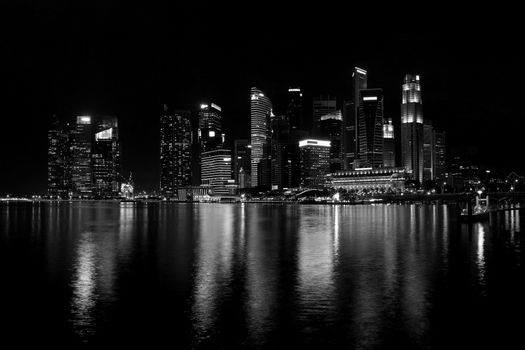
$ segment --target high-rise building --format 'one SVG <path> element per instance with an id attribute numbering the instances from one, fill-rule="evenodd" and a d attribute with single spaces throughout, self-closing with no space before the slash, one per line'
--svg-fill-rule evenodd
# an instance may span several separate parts
<path id="1" fill-rule="evenodd" d="M 435 174 L 434 175 L 435 163 L 435 145 L 434 134 L 435 132 L 431 121 L 425 118 L 423 125 L 423 181 L 429 181 L 434 180 Z"/>
<path id="2" fill-rule="evenodd" d="M 368 167 L 377 168 L 383 166 L 383 93 L 382 89 L 367 89 L 360 91 L 359 106 L 358 110 L 359 116 L 358 120 L 359 140 L 359 163 L 360 167 Z"/>
<path id="3" fill-rule="evenodd" d="M 423 145 L 424 141 L 423 122 L 423 108 L 422 103 L 420 77 L 419 75 L 407 74 L 404 78 L 404 83 L 402 87 L 401 122 L 401 151 L 402 165 L 411 175 L 412 179 L 422 182 L 423 178 Z"/>
<path id="4" fill-rule="evenodd" d="M 329 173 L 330 145 L 330 141 L 326 140 L 308 139 L 299 141 L 300 153 L 301 179 L 301 184 L 304 186 L 320 186 L 325 184 L 325 175 Z"/>
<path id="5" fill-rule="evenodd" d="M 367 89 L 367 71 L 358 67 L 354 67 L 352 78 L 352 97 L 350 101 L 346 101 L 343 106 L 343 130 L 344 168 L 348 170 L 359 167 L 359 154 L 360 150 L 359 141 L 359 115 L 360 91 Z"/>
<path id="6" fill-rule="evenodd" d="M 383 167 L 395 167 L 395 146 L 394 127 L 393 123 L 392 118 L 384 118 L 383 131 Z"/>
<path id="7" fill-rule="evenodd" d="M 208 151 L 202 153 L 202 164 L 201 181 L 202 185 L 211 187 L 216 192 L 220 192 L 228 186 L 234 184 L 234 180 L 232 176 L 232 150 L 225 147 L 221 147 Z"/>
<path id="8" fill-rule="evenodd" d="M 250 112 L 251 116 L 251 169 L 251 177 L 252 187 L 260 186 L 259 163 L 267 157 L 268 157 L 267 148 L 270 138 L 270 117 L 272 109 L 272 104 L 269 98 L 260 90 L 255 87 L 252 87 L 250 96 L 251 100 L 251 108 Z"/>
<path id="9" fill-rule="evenodd" d="M 48 175 L 47 179 L 48 185 L 48 195 L 57 198 L 68 198 L 72 193 L 71 171 L 72 161 L 71 155 L 72 135 L 69 124 L 61 122 L 54 114 L 51 126 L 48 133 Z"/>
<path id="10" fill-rule="evenodd" d="M 236 184 L 241 188 L 246 188 L 251 187 L 251 163 L 250 165 L 251 146 L 249 140 L 235 140 L 234 145 L 232 159 L 232 164 L 233 178 Z"/>
<path id="11" fill-rule="evenodd" d="M 336 110 L 335 112 L 322 116 L 320 123 L 320 134 L 323 139 L 329 140 L 331 145 L 330 150 L 329 168 L 331 173 L 343 170 L 343 161 L 342 138 L 342 114 L 340 110 Z"/>
<path id="12" fill-rule="evenodd" d="M 289 122 L 290 128 L 291 130 L 298 129 L 304 129 L 303 122 L 302 94 L 301 89 L 297 87 L 298 88 L 288 88 L 288 103 L 286 113 L 287 118 Z"/>
<path id="13" fill-rule="evenodd" d="M 75 126 L 73 132 L 72 157 L 72 179 L 74 195 L 80 197 L 91 197 L 93 193 L 92 159 L 91 155 L 92 151 L 93 127 L 94 119 L 90 116 L 77 116 Z"/>
<path id="14" fill-rule="evenodd" d="M 120 146 L 118 134 L 118 120 L 114 117 L 101 117 L 96 120 L 95 129 L 95 139 L 93 144 L 92 155 L 93 188 L 95 196 L 104 198 L 115 197 L 119 196 L 120 186 Z"/>
<path id="15" fill-rule="evenodd" d="M 313 134 L 319 136 L 320 131 L 320 127 L 321 117 L 328 114 L 336 112 L 337 108 L 337 100 L 335 96 L 325 95 L 321 95 L 313 100 Z"/>
<path id="16" fill-rule="evenodd" d="M 445 179 L 446 171 L 446 136 L 445 132 L 434 132 L 435 161 L 434 174 L 436 180 L 441 180 Z"/>
<path id="17" fill-rule="evenodd" d="M 161 168 L 160 189 L 162 194 L 168 198 L 176 196 L 178 187 L 191 185 L 192 166 L 191 159 L 192 136 L 191 119 L 191 115 L 190 111 L 182 110 L 171 111 L 165 104 L 163 113 L 160 123 L 160 158 Z"/>
<path id="18" fill-rule="evenodd" d="M 198 113 L 198 123 L 199 137 L 201 148 L 201 152 L 205 152 L 219 147 L 222 145 L 224 137 L 222 134 L 222 108 L 214 103 L 206 103 L 200 105 L 200 109 Z"/>
<path id="19" fill-rule="evenodd" d="M 276 116 L 272 114 L 270 123 L 271 125 L 271 152 L 270 156 L 271 178 L 271 184 L 272 188 L 277 189 L 287 188 L 291 187 L 292 155 L 292 147 L 290 129 L 290 124 L 287 115 Z"/>

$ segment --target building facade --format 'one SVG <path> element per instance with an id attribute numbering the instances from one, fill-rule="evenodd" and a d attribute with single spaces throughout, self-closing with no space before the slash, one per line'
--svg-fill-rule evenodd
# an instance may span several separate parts
<path id="1" fill-rule="evenodd" d="M 118 120 L 114 117 L 101 117 L 97 122 L 95 128 L 95 137 L 92 154 L 93 179 L 94 193 L 95 197 L 107 198 L 119 196 L 120 188 L 119 189 L 121 169 L 119 137 L 118 136 Z"/>
<path id="2" fill-rule="evenodd" d="M 301 186 L 323 186 L 325 183 L 325 177 L 329 172 L 330 146 L 330 141 L 326 140 L 308 139 L 299 141 L 300 155 L 301 181 Z"/>
<path id="3" fill-rule="evenodd" d="M 361 90 L 359 96 L 358 118 L 359 150 L 359 163 L 361 167 L 368 167 L 377 168 L 383 166 L 383 93 L 381 89 L 369 89 L 365 90 Z"/>
<path id="4" fill-rule="evenodd" d="M 69 124 L 61 122 L 56 116 L 54 116 L 48 134 L 48 172 L 47 181 L 48 195 L 54 198 L 67 198 L 72 195 L 72 173 L 71 175 L 72 159 L 71 149 L 72 143 L 72 135 Z"/>
<path id="5" fill-rule="evenodd" d="M 330 174 L 328 181 L 329 186 L 336 189 L 351 191 L 366 191 L 389 192 L 402 192 L 405 187 L 405 182 L 407 179 L 407 175 L 404 168 L 400 167 L 396 168 L 363 168 L 354 170 L 337 172 L 337 173 Z"/>
<path id="6" fill-rule="evenodd" d="M 321 115 L 320 130 L 320 134 L 322 138 L 330 141 L 330 150 L 329 171 L 334 172 L 343 170 L 343 160 L 342 137 L 342 114 L 340 110 L 336 110 L 335 112 L 322 116 Z"/>
<path id="7" fill-rule="evenodd" d="M 337 100 L 335 96 L 325 95 L 321 95 L 313 100 L 313 136 L 320 136 L 320 129 L 321 117 L 328 114 L 337 112 Z"/>
<path id="8" fill-rule="evenodd" d="M 423 109 L 421 93 L 420 75 L 408 74 L 404 78 L 404 82 L 402 86 L 401 123 L 401 154 L 402 164 L 413 179 L 421 183 L 423 180 L 423 145 L 424 141 L 423 122 Z"/>
<path id="9" fill-rule="evenodd" d="M 93 127 L 94 119 L 90 116 L 77 116 L 75 122 L 75 126 L 73 130 L 72 161 L 72 174 L 73 192 L 75 196 L 82 197 L 91 197 L 93 193 L 92 159 L 91 154 L 92 153 Z"/>
<path id="10" fill-rule="evenodd" d="M 239 139 L 241 140 L 235 140 L 234 143 L 232 158 L 232 164 L 233 178 L 236 184 L 241 188 L 246 188 L 251 187 L 251 163 L 250 165 L 251 146 L 249 140 Z"/>
<path id="11" fill-rule="evenodd" d="M 265 168 L 265 166 L 259 165 L 260 161 L 267 160 L 268 154 L 268 146 L 270 139 L 270 117 L 272 109 L 272 104 L 269 98 L 260 90 L 252 86 L 250 98 L 251 102 L 250 107 L 251 123 L 250 127 L 251 143 L 251 181 L 252 187 L 256 187 L 260 185 L 260 181 L 261 177 L 259 173 L 259 168 Z"/>
<path id="12" fill-rule="evenodd" d="M 383 131 L 383 167 L 395 167 L 395 140 L 394 127 L 393 123 L 392 118 L 384 118 Z"/>
<path id="13" fill-rule="evenodd" d="M 181 186 L 187 186 L 191 184 L 192 168 L 192 161 L 191 157 L 192 143 L 191 112 L 184 110 L 179 110 L 171 111 L 166 105 L 162 117 L 161 115 L 160 128 L 160 188 L 161 194 L 168 198 L 177 196 L 177 188 Z"/>

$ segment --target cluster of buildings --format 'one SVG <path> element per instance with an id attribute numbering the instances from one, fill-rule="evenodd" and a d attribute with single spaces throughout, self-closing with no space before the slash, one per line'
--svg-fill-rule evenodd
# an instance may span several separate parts
<path id="1" fill-rule="evenodd" d="M 114 198 L 120 196 L 120 146 L 118 134 L 118 123 L 117 118 L 109 116 L 77 116 L 70 120 L 60 120 L 55 115 L 48 133 L 48 195 L 53 198 Z"/>
<path id="2" fill-rule="evenodd" d="M 423 185 L 429 182 L 443 182 L 445 175 L 445 133 L 434 130 L 431 121 L 424 118 L 420 75 L 406 74 L 401 89 L 400 140 L 397 141 L 393 117 L 384 114 L 384 94 L 382 89 L 368 87 L 366 70 L 354 67 L 352 94 L 345 101 L 329 95 L 322 95 L 313 99 L 311 128 L 305 128 L 303 94 L 299 87 L 288 88 L 283 111 L 277 111 L 267 93 L 255 87 L 250 89 L 250 139 L 227 140 L 223 124 L 223 112 L 221 107 L 212 101 L 199 105 L 196 111 L 174 109 L 165 104 L 160 120 L 160 195 L 165 198 L 184 200 L 212 194 L 235 195 L 240 189 L 271 190 L 284 190 L 298 188 L 328 187 L 349 191 L 403 191 L 407 183 Z M 123 195 L 130 198 L 133 184 L 123 183 L 120 173 L 120 146 L 118 136 L 118 123 L 116 117 L 94 116 L 78 116 L 71 120 L 61 121 L 55 118 L 49 131 L 48 196 L 63 198 L 111 198 Z M 396 148 L 401 150 L 400 156 L 396 158 Z"/>
<path id="3" fill-rule="evenodd" d="M 422 185 L 444 179 L 446 166 L 445 149 L 445 133 L 434 130 L 431 121 L 424 118 L 420 75 L 407 74 L 402 84 L 400 158 L 402 163 L 396 164 L 396 141 L 393 118 L 384 115 L 384 90 L 377 88 L 369 88 L 367 82 L 367 71 L 358 67 L 354 67 L 352 96 L 347 100 L 341 101 L 331 95 L 321 95 L 313 100 L 312 111 L 312 127 L 309 131 L 304 127 L 302 90 L 298 87 L 288 88 L 286 108 L 281 112 L 276 111 L 269 96 L 263 91 L 255 87 L 250 89 L 250 139 L 240 139 L 229 142 L 222 127 L 222 108 L 213 102 L 201 104 L 197 113 L 185 110 L 172 110 L 165 105 L 161 119 L 161 140 L 160 150 L 161 171 L 160 188 L 162 196 L 181 199 L 212 193 L 225 194 L 235 194 L 240 189 L 283 190 L 301 187 L 330 187 L 344 190 L 363 191 L 396 191 L 403 190 L 407 181 Z"/>

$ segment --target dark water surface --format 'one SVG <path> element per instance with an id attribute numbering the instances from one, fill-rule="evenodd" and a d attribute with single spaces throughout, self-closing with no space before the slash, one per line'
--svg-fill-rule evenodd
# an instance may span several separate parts
<path id="1" fill-rule="evenodd" d="M 523 218 L 520 211 L 492 214 L 490 221 L 471 225 L 459 224 L 451 206 L 435 205 L 311 206 L 307 205 L 122 203 L 102 202 L 59 203 L 1 203 L 0 208 L 1 340 L 33 345 L 74 344 L 159 346 L 164 344 L 180 348 L 274 348 L 295 346 L 299 348 L 395 348 L 508 347 L 525 335 L 525 293 Z"/>

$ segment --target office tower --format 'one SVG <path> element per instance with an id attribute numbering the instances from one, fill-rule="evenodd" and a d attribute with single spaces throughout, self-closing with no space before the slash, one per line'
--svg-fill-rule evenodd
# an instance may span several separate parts
<path id="1" fill-rule="evenodd" d="M 352 75 L 352 97 L 350 101 L 346 101 L 343 105 L 343 149 L 344 154 L 343 165 L 346 170 L 354 169 L 359 167 L 359 154 L 360 150 L 359 141 L 359 133 L 358 126 L 360 95 L 360 91 L 367 89 L 367 71 L 355 66 Z"/>
<path id="2" fill-rule="evenodd" d="M 299 141 L 309 138 L 309 132 L 304 130 L 292 129 L 290 136 L 291 149 L 290 147 L 291 157 L 291 180 L 290 187 L 295 188 L 299 187 L 301 184 L 301 173 L 300 152 Z"/>
<path id="3" fill-rule="evenodd" d="M 313 132 L 314 136 L 319 136 L 320 131 L 320 127 L 321 117 L 328 114 L 335 112 L 337 109 L 337 101 L 336 97 L 328 95 L 322 95 L 313 100 Z"/>
<path id="4" fill-rule="evenodd" d="M 304 129 L 303 122 L 302 96 L 301 88 L 288 88 L 288 103 L 286 113 L 289 123 L 291 130 L 300 129 Z"/>
<path id="5" fill-rule="evenodd" d="M 251 146 L 249 140 L 235 140 L 234 144 L 232 160 L 232 164 L 233 178 L 236 184 L 241 188 L 246 188 L 251 187 L 251 163 L 250 165 Z"/>
<path id="6" fill-rule="evenodd" d="M 96 119 L 95 128 L 95 136 L 92 151 L 93 194 L 98 197 L 107 198 L 118 196 L 120 189 L 120 147 L 118 135 L 118 122 L 116 117 L 101 117 Z"/>
<path id="7" fill-rule="evenodd" d="M 368 89 L 360 91 L 358 114 L 359 116 L 358 122 L 359 148 L 359 166 L 377 168 L 383 166 L 383 93 L 382 89 Z"/>
<path id="8" fill-rule="evenodd" d="M 299 141 L 300 153 L 301 181 L 302 186 L 322 186 L 325 182 L 325 176 L 329 171 L 330 147 L 330 141 L 326 140 L 308 139 Z"/>
<path id="9" fill-rule="evenodd" d="M 213 103 L 200 104 L 200 109 L 198 113 L 198 124 L 199 136 L 201 148 L 201 152 L 205 152 L 219 147 L 223 144 L 221 107 Z"/>
<path id="10" fill-rule="evenodd" d="M 48 187 L 48 195 L 55 198 L 66 198 L 70 196 L 72 190 L 71 173 L 72 160 L 71 153 L 72 135 L 69 124 L 60 122 L 54 114 L 48 134 L 48 175 L 47 179 Z"/>
<path id="11" fill-rule="evenodd" d="M 445 179 L 446 171 L 446 136 L 445 132 L 435 132 L 434 135 L 435 164 L 434 169 L 434 175 L 436 180 L 441 180 Z"/>
<path id="12" fill-rule="evenodd" d="M 290 129 L 290 123 L 287 115 L 276 116 L 272 115 L 270 120 L 271 130 L 270 171 L 271 173 L 270 178 L 272 189 L 279 189 L 291 187 L 292 153 L 292 149 Z"/>
<path id="13" fill-rule="evenodd" d="M 420 79 L 420 75 L 407 74 L 404 78 L 404 83 L 402 87 L 401 122 L 401 150 L 402 166 L 411 174 L 411 178 L 422 183 L 423 177 L 423 141 L 424 136 L 423 127 L 423 114 Z"/>
<path id="14" fill-rule="evenodd" d="M 260 90 L 255 87 L 252 87 L 250 96 L 251 100 L 251 107 L 250 111 L 251 119 L 251 163 L 251 176 L 252 186 L 255 187 L 260 185 L 259 164 L 264 157 L 267 156 L 267 145 L 270 139 L 270 116 L 272 108 L 272 104 L 269 98 Z"/>
<path id="15" fill-rule="evenodd" d="M 202 185 L 210 186 L 216 188 L 223 188 L 227 185 L 233 183 L 232 172 L 232 163 L 231 158 L 232 154 L 231 149 L 225 147 L 221 147 L 212 150 L 203 152 L 202 155 L 202 164 L 201 181 Z"/>
<path id="16" fill-rule="evenodd" d="M 383 167 L 395 167 L 395 145 L 394 128 L 392 118 L 384 118 L 383 131 Z"/>
<path id="17" fill-rule="evenodd" d="M 190 111 L 180 110 L 172 111 L 164 104 L 164 111 L 160 121 L 160 163 L 161 167 L 160 188 L 161 193 L 168 198 L 176 196 L 178 187 L 190 185 L 192 172 L 191 155 L 192 140 L 191 115 Z"/>
<path id="18" fill-rule="evenodd" d="M 342 138 L 342 114 L 340 110 L 336 110 L 336 111 L 323 116 L 321 116 L 320 127 L 320 134 L 323 139 L 329 140 L 331 145 L 330 149 L 329 170 L 331 173 L 343 170 L 343 161 Z"/>
<path id="19" fill-rule="evenodd" d="M 91 197 L 93 193 L 92 160 L 91 156 L 92 148 L 93 126 L 93 118 L 90 116 L 77 116 L 73 132 L 72 157 L 72 179 L 74 195 L 80 197 Z"/>
<path id="20" fill-rule="evenodd" d="M 423 181 L 429 181 L 434 180 L 435 153 L 434 146 L 435 148 L 434 134 L 434 130 L 432 124 L 430 120 L 425 119 L 423 123 Z"/>

